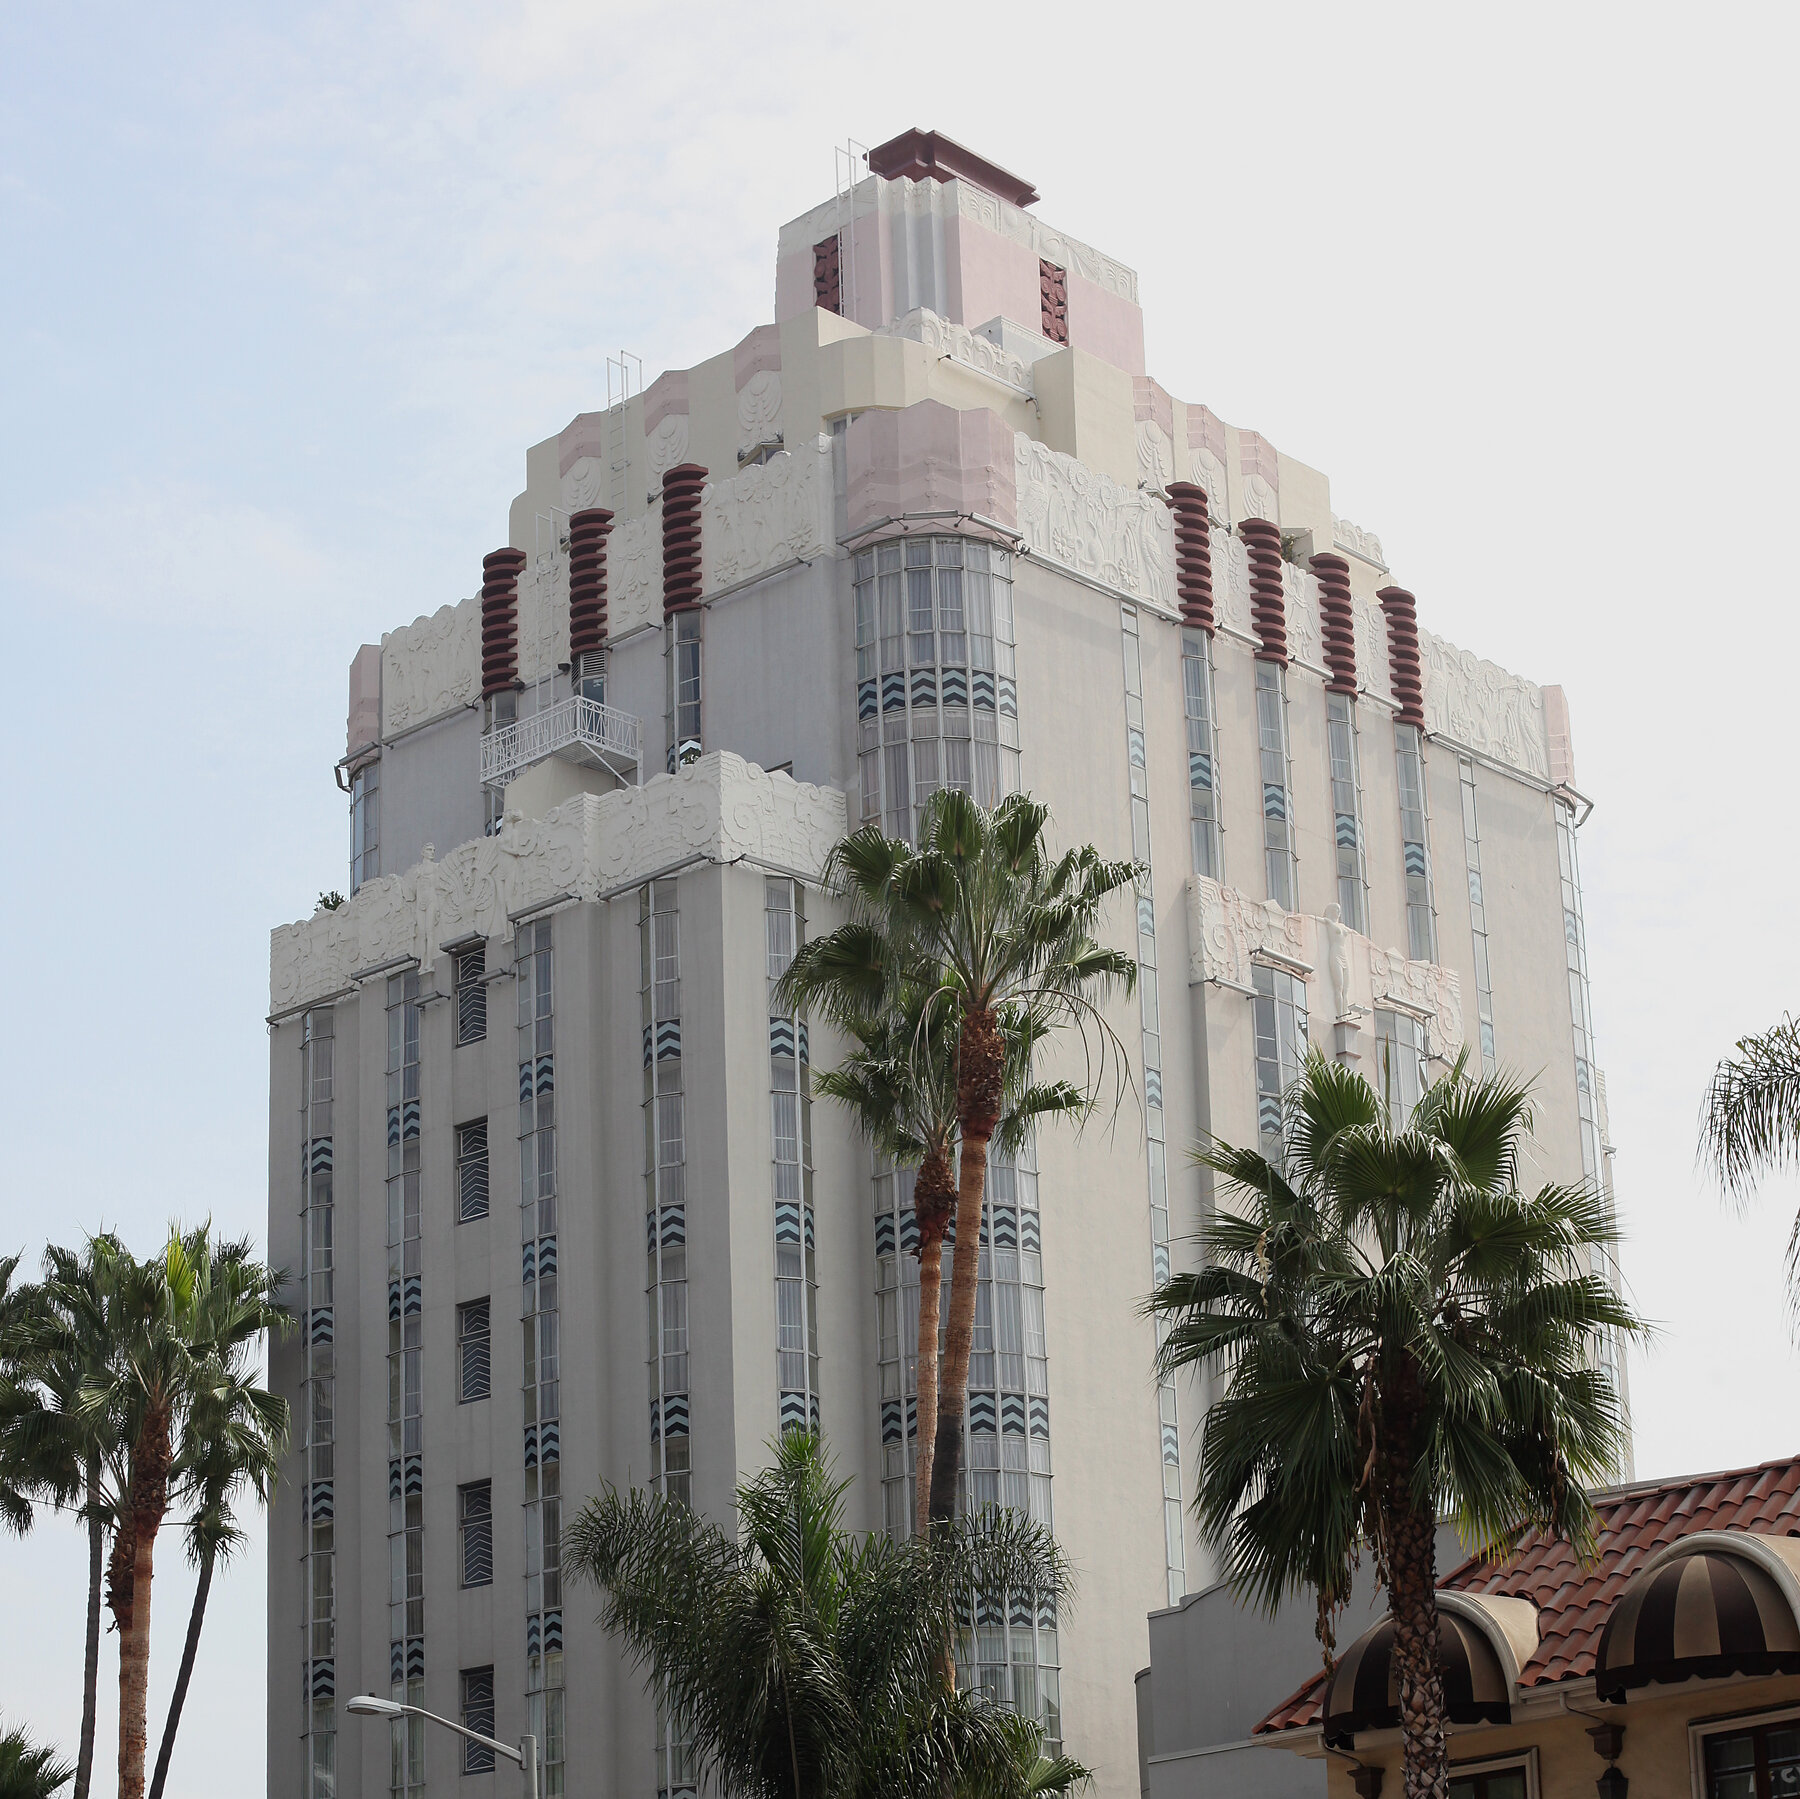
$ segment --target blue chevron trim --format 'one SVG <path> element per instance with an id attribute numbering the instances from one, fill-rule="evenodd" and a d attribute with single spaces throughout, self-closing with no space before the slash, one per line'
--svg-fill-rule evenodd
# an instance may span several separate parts
<path id="1" fill-rule="evenodd" d="M 526 1627 L 526 1647 L 528 1659 L 540 1653 L 542 1646 L 542 1620 L 538 1613 L 527 1614 Z"/>
<path id="2" fill-rule="evenodd" d="M 971 692 L 972 704 L 977 708 L 991 711 L 996 709 L 996 686 L 994 672 L 978 669 L 971 671 Z"/>
<path id="3" fill-rule="evenodd" d="M 1210 791 L 1213 785 L 1212 762 L 1210 755 L 1199 751 L 1190 751 L 1188 759 L 1190 786 L 1205 791 Z"/>
<path id="4" fill-rule="evenodd" d="M 858 686 L 858 721 L 876 718 L 878 713 L 877 692 L 877 681 L 871 677 L 860 682 Z"/>
<path id="5" fill-rule="evenodd" d="M 936 699 L 936 683 L 934 670 L 927 668 L 917 668 L 911 674 L 911 702 L 914 707 L 932 706 Z"/>
<path id="6" fill-rule="evenodd" d="M 642 1026 L 642 1059 L 645 1067 L 650 1067 L 652 1060 L 652 1026 L 647 1023 Z"/>
<path id="7" fill-rule="evenodd" d="M 999 1594 L 984 1592 L 977 1595 L 975 1609 L 975 1621 L 978 1626 L 999 1627 L 1004 1623 L 1004 1608 Z"/>
<path id="8" fill-rule="evenodd" d="M 777 1202 L 775 1208 L 775 1239 L 777 1243 L 800 1243 L 802 1239 L 800 1205 L 795 1202 Z"/>
<path id="9" fill-rule="evenodd" d="M 779 1398 L 779 1429 L 784 1432 L 791 1430 L 805 1430 L 807 1426 L 807 1396 L 804 1392 L 782 1391 Z"/>
<path id="10" fill-rule="evenodd" d="M 1026 1431 L 1025 1395 L 1008 1392 L 1001 1395 L 1000 1413 L 1002 1434 L 1022 1437 Z"/>
<path id="11" fill-rule="evenodd" d="M 1162 1460 L 1166 1465 L 1179 1465 L 1179 1439 L 1177 1426 L 1173 1423 L 1164 1423 L 1162 1427 Z"/>
<path id="12" fill-rule="evenodd" d="M 1160 1109 L 1163 1105 L 1163 1088 L 1161 1070 L 1155 1067 L 1146 1067 L 1144 1072 L 1145 1078 L 1145 1097 L 1147 1105 Z"/>
<path id="13" fill-rule="evenodd" d="M 911 1205 L 902 1208 L 899 1217 L 899 1237 L 901 1248 L 907 1253 L 917 1255 L 920 1244 L 916 1215 Z"/>
<path id="14" fill-rule="evenodd" d="M 1018 1247 L 1018 1214 L 1012 1206 L 995 1208 L 992 1217 L 993 1247 L 1011 1249 Z"/>
<path id="15" fill-rule="evenodd" d="M 403 1285 L 403 1315 L 409 1315 L 422 1313 L 422 1279 L 418 1274 L 405 1277 Z"/>
<path id="16" fill-rule="evenodd" d="M 319 1307 L 312 1310 L 310 1317 L 309 1341 L 316 1345 L 331 1345 L 334 1340 L 333 1332 L 334 1328 L 333 1307 Z"/>
<path id="17" fill-rule="evenodd" d="M 997 1413 L 995 1395 L 989 1391 L 970 1394 L 968 1411 L 969 1427 L 973 1434 L 996 1435 Z"/>
<path id="18" fill-rule="evenodd" d="M 965 671 L 959 668 L 953 667 L 942 670 L 942 703 L 947 706 L 965 706 L 967 702 L 967 679 Z"/>
<path id="19" fill-rule="evenodd" d="M 331 1172 L 333 1167 L 333 1139 L 329 1137 L 311 1139 L 310 1169 L 314 1174 Z"/>
<path id="20" fill-rule="evenodd" d="M 875 1250 L 878 1258 L 896 1254 L 895 1224 L 892 1213 L 884 1211 L 875 1216 Z"/>
<path id="21" fill-rule="evenodd" d="M 553 1234 L 542 1238 L 539 1243 L 539 1271 L 542 1276 L 554 1276 L 557 1271 L 557 1239 Z"/>
<path id="22" fill-rule="evenodd" d="M 794 1022 L 791 1018 L 771 1017 L 769 1021 L 769 1044 L 771 1056 L 792 1059 L 796 1057 L 796 1038 Z"/>
<path id="23" fill-rule="evenodd" d="M 537 1428 L 529 1424 L 524 1427 L 523 1438 L 523 1467 L 528 1470 L 536 1468 L 539 1462 Z"/>
<path id="24" fill-rule="evenodd" d="M 901 671 L 891 671 L 883 674 L 881 691 L 882 711 L 905 709 L 905 677 Z"/>
<path id="25" fill-rule="evenodd" d="M 386 1141 L 389 1147 L 396 1147 L 401 1143 L 400 1126 L 400 1113 L 398 1107 L 390 1107 L 387 1112 Z"/>
<path id="26" fill-rule="evenodd" d="M 405 1457 L 403 1473 L 405 1494 L 411 1496 L 416 1494 L 422 1496 L 423 1490 L 422 1457 L 418 1455 Z"/>
<path id="27" fill-rule="evenodd" d="M 330 1658 L 313 1660 L 311 1667 L 311 1695 L 315 1703 L 333 1700 L 335 1696 L 335 1673 L 334 1660 Z"/>
<path id="28" fill-rule="evenodd" d="M 660 1421 L 661 1410 L 659 1400 L 653 1396 L 649 1402 L 650 1440 L 654 1443 L 658 1442 L 661 1436 Z"/>
<path id="29" fill-rule="evenodd" d="M 391 1277 L 388 1289 L 388 1317 L 390 1322 L 397 1322 L 401 1316 L 401 1293 L 399 1280 Z"/>
<path id="30" fill-rule="evenodd" d="M 1054 1628 L 1057 1622 L 1057 1611 L 1055 1598 L 1053 1593 L 1041 1591 L 1038 1596 L 1037 1614 L 1040 1627 Z"/>
<path id="31" fill-rule="evenodd" d="M 1146 766 L 1146 756 L 1145 735 L 1140 727 L 1128 727 L 1128 758 L 1131 765 L 1142 768 Z"/>
<path id="32" fill-rule="evenodd" d="M 540 1460 L 546 1464 L 560 1461 L 560 1438 L 559 1423 L 555 1420 L 546 1420 L 540 1426 Z"/>
<path id="33" fill-rule="evenodd" d="M 397 1458 L 388 1463 L 388 1496 L 391 1502 L 402 1497 L 402 1464 Z"/>
<path id="34" fill-rule="evenodd" d="M 689 1403 L 687 1394 L 668 1395 L 664 1402 L 664 1423 L 665 1433 L 670 1436 L 687 1436 L 689 1432 Z"/>
<path id="35" fill-rule="evenodd" d="M 1019 1628 L 1031 1628 L 1034 1622 L 1033 1617 L 1032 1595 L 1015 1591 L 1010 1595 L 1008 1603 L 1008 1622 L 1013 1626 Z"/>
<path id="36" fill-rule="evenodd" d="M 815 1248 L 815 1220 L 813 1208 L 809 1204 L 804 1208 L 803 1237 L 805 1247 L 809 1250 Z"/>
<path id="37" fill-rule="evenodd" d="M 1264 782 L 1263 787 L 1263 810 L 1265 818 L 1275 820 L 1285 820 L 1287 816 L 1288 798 L 1285 788 L 1281 784 Z"/>
<path id="38" fill-rule="evenodd" d="M 519 1099 L 523 1102 L 529 1102 L 533 1096 L 533 1065 L 529 1060 L 520 1064 L 519 1073 Z"/>
<path id="39" fill-rule="evenodd" d="M 536 1091 L 539 1096 L 554 1093 L 554 1057 L 553 1053 L 547 1053 L 536 1060 Z"/>
<path id="40" fill-rule="evenodd" d="M 421 1114 L 420 1101 L 416 1099 L 404 1101 L 402 1109 L 402 1140 L 407 1141 L 416 1139 L 420 1136 L 421 1122 Z"/>
<path id="41" fill-rule="evenodd" d="M 1153 1244 L 1153 1281 L 1159 1286 L 1166 1283 L 1171 1277 L 1171 1260 L 1169 1248 L 1166 1243 Z"/>
<path id="42" fill-rule="evenodd" d="M 1409 842 L 1404 845 L 1404 869 L 1406 874 L 1423 877 L 1427 874 L 1427 859 L 1425 845 Z"/>
<path id="43" fill-rule="evenodd" d="M 536 1246 L 534 1240 L 526 1239 L 522 1246 L 522 1280 L 528 1284 L 535 1279 Z"/>
<path id="44" fill-rule="evenodd" d="M 686 1241 L 685 1224 L 685 1207 L 681 1203 L 662 1207 L 660 1214 L 660 1239 L 662 1248 L 684 1247 Z"/>
<path id="45" fill-rule="evenodd" d="M 1015 680 L 1011 677 L 1001 676 L 998 683 L 999 704 L 998 709 L 1002 716 L 1017 717 L 1017 693 Z"/>
<path id="46" fill-rule="evenodd" d="M 563 1648 L 563 1635 L 562 1612 L 558 1609 L 545 1612 L 543 1618 L 544 1646 L 547 1652 L 557 1652 Z"/>
<path id="47" fill-rule="evenodd" d="M 390 1681 L 397 1683 L 402 1680 L 404 1673 L 404 1644 L 397 1640 L 390 1643 Z"/>
<path id="48" fill-rule="evenodd" d="M 1277 1137 L 1281 1134 L 1282 1122 L 1282 1112 L 1280 1098 L 1270 1095 L 1260 1095 L 1258 1101 L 1258 1122 L 1259 1134 L 1265 1137 Z"/>
<path id="49" fill-rule="evenodd" d="M 902 1402 L 897 1397 L 882 1400 L 881 1433 L 883 1443 L 897 1443 L 903 1441 L 904 1433 Z"/>
<path id="50" fill-rule="evenodd" d="M 309 1515 L 312 1521 L 324 1522 L 334 1520 L 334 1485 L 332 1481 L 311 1482 Z"/>
<path id="51" fill-rule="evenodd" d="M 807 1022 L 801 1019 L 798 1024 L 798 1055 L 802 1065 L 810 1062 L 809 1034 Z"/>
<path id="52" fill-rule="evenodd" d="M 1049 1435 L 1049 1410 L 1047 1397 L 1040 1395 L 1032 1395 L 1029 1400 L 1028 1409 L 1029 1413 L 1030 1435 L 1035 1438 L 1047 1439 Z"/>
<path id="53" fill-rule="evenodd" d="M 1155 933 L 1155 917 L 1153 900 L 1148 894 L 1140 893 L 1137 899 L 1137 928 L 1140 934 L 1153 937 Z"/>
<path id="54" fill-rule="evenodd" d="M 1338 847 L 1354 850 L 1360 846 L 1360 834 L 1358 821 L 1353 814 L 1337 813 L 1335 817 L 1335 842 Z"/>
<path id="55" fill-rule="evenodd" d="M 421 1637 L 407 1640 L 405 1652 L 407 1677 L 423 1679 L 425 1671 L 424 1645 Z"/>
<path id="56" fill-rule="evenodd" d="M 680 1058 L 682 1051 L 681 1020 L 677 1018 L 660 1021 L 656 1027 L 656 1059 L 660 1061 Z"/>

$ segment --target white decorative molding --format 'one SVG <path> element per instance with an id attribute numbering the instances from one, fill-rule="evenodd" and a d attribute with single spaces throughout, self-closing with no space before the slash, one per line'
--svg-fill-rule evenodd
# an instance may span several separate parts
<path id="1" fill-rule="evenodd" d="M 1427 733 L 1445 736 L 1494 760 L 1547 781 L 1550 774 L 1542 692 L 1535 684 L 1421 629 L 1419 633 L 1424 682 L 1424 708 Z"/>
<path id="2" fill-rule="evenodd" d="M 598 501 L 602 488 L 605 466 L 600 456 L 581 456 L 572 464 L 562 478 L 562 500 L 564 511 L 573 512 L 592 507 Z"/>
<path id="3" fill-rule="evenodd" d="M 463 844 L 439 862 L 428 857 L 404 873 L 370 881 L 342 906 L 271 933 L 271 1011 L 279 1014 L 344 991 L 357 973 L 414 958 L 429 970 L 443 945 L 471 935 L 511 938 L 513 919 L 532 908 L 570 896 L 588 901 L 692 859 L 728 863 L 743 859 L 817 880 L 830 849 L 845 834 L 847 819 L 843 793 L 770 774 L 732 754 L 716 752 L 677 772 L 604 795 L 578 795 L 536 821 L 510 812 L 496 835 Z"/>
<path id="4" fill-rule="evenodd" d="M 1286 630 L 1291 658 L 1312 669 L 1324 671 L 1322 631 L 1318 600 L 1318 582 L 1311 572 L 1294 563 L 1284 562 L 1282 566 Z"/>
<path id="5" fill-rule="evenodd" d="M 1277 493 L 1272 483 L 1259 473 L 1246 473 L 1243 480 L 1243 508 L 1246 517 L 1256 518 L 1279 524 L 1279 510 Z"/>
<path id="6" fill-rule="evenodd" d="M 1188 890 L 1190 983 L 1217 980 L 1245 989 L 1251 985 L 1253 960 L 1258 953 L 1269 954 L 1283 962 L 1308 967 L 1306 917 L 1285 911 L 1274 901 L 1258 901 L 1203 874 L 1190 875 Z"/>
<path id="7" fill-rule="evenodd" d="M 608 545 L 608 636 L 615 639 L 660 620 L 662 604 L 662 553 L 660 512 L 652 511 L 615 528 Z"/>
<path id="8" fill-rule="evenodd" d="M 1138 303 L 1138 277 L 1132 269 L 1043 224 L 1038 218 L 963 180 L 954 182 L 961 216 L 1029 249 L 1034 254 L 1134 304 Z"/>
<path id="9" fill-rule="evenodd" d="M 766 369 L 751 374 L 737 395 L 738 431 L 738 452 L 742 456 L 782 436 L 783 399 L 780 371 Z"/>
<path id="10" fill-rule="evenodd" d="M 1407 959 L 1398 949 L 1383 950 L 1369 942 L 1367 953 L 1371 994 L 1375 1002 L 1385 1001 L 1426 1018 L 1430 1024 L 1430 1053 L 1446 1060 L 1452 1059 L 1464 1044 L 1459 980 L 1454 972 L 1432 963 Z"/>
<path id="11" fill-rule="evenodd" d="M 708 483 L 701 495 L 702 592 L 712 593 L 798 559 L 809 559 L 829 553 L 834 543 L 831 439 L 821 434 L 727 480 Z"/>
<path id="12" fill-rule="evenodd" d="M 1023 433 L 1015 433 L 1017 518 L 1025 542 L 1036 557 L 1065 567 L 1101 585 L 1172 612 L 1176 610 L 1173 523 L 1169 507 L 1158 497 L 1121 487 L 1074 458 L 1053 450 Z"/>
<path id="13" fill-rule="evenodd" d="M 1215 575 L 1215 601 L 1220 626 L 1247 637 L 1251 635 L 1252 612 L 1247 549 L 1241 538 L 1231 531 L 1213 534 L 1211 541 Z"/>
<path id="14" fill-rule="evenodd" d="M 1173 479 L 1173 447 L 1168 437 L 1153 420 L 1139 420 L 1136 425 L 1137 460 L 1140 483 L 1157 490 L 1165 490 Z"/>
<path id="15" fill-rule="evenodd" d="M 1204 445 L 1190 445 L 1190 463 L 1189 478 L 1199 484 L 1207 492 L 1211 514 L 1227 528 L 1232 524 L 1227 471 L 1223 461 L 1215 451 Z"/>
<path id="16" fill-rule="evenodd" d="M 973 371 L 1028 393 L 1035 392 L 1031 364 L 968 327 L 944 318 L 927 308 L 916 308 L 873 334 L 911 339 Z"/>
<path id="17" fill-rule="evenodd" d="M 518 607 L 518 669 L 520 681 L 526 685 L 553 679 L 559 666 L 569 661 L 569 606 L 568 559 L 556 541 L 550 547 L 538 552 L 520 580 Z"/>
<path id="18" fill-rule="evenodd" d="M 653 484 L 659 484 L 666 471 L 686 461 L 689 444 L 689 421 L 686 413 L 670 413 L 646 437 L 646 455 L 649 474 Z"/>
<path id="19" fill-rule="evenodd" d="M 1393 700 L 1391 663 L 1385 617 L 1376 601 L 1358 595 L 1352 595 L 1353 625 L 1358 683 L 1362 690 L 1389 701 Z"/>
<path id="20" fill-rule="evenodd" d="M 1334 515 L 1332 519 L 1333 539 L 1336 548 L 1372 564 L 1386 573 L 1387 567 L 1379 538 L 1374 533 L 1365 530 L 1353 522 Z"/>
<path id="21" fill-rule="evenodd" d="M 385 740 L 475 702 L 480 695 L 480 599 L 477 595 L 386 634 L 382 640 L 382 735 Z"/>

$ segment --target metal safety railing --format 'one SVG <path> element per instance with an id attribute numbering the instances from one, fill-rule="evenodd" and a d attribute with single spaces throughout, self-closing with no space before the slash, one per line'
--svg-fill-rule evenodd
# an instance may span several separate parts
<path id="1" fill-rule="evenodd" d="M 487 786 L 502 786 L 524 769 L 550 756 L 597 763 L 622 776 L 627 766 L 637 771 L 641 760 L 641 725 L 637 717 L 577 694 L 535 714 L 487 732 L 481 740 L 481 782 Z"/>

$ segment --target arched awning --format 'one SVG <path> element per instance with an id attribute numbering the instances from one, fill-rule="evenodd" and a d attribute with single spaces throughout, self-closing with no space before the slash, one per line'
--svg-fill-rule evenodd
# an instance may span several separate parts
<path id="1" fill-rule="evenodd" d="M 1398 1665 L 1393 1653 L 1395 1627 L 1389 1618 L 1356 1639 L 1337 1663 L 1323 1700 L 1323 1735 L 1328 1746 L 1349 1748 L 1359 1732 L 1399 1728 Z M 1510 1723 L 1510 1688 L 1499 1654 L 1477 1622 L 1439 1607 L 1439 1667 L 1444 1689 L 1448 1719 L 1451 1724 Z"/>
<path id="2" fill-rule="evenodd" d="M 1653 1560 L 1629 1582 L 1614 1606 L 1598 1645 L 1595 1669 L 1596 1694 L 1602 1701 L 1621 1702 L 1630 1688 L 1691 1679 L 1800 1672 L 1800 1627 L 1782 1563 L 1755 1541 L 1732 1542 L 1740 1533 L 1707 1533 L 1699 1540 Z"/>

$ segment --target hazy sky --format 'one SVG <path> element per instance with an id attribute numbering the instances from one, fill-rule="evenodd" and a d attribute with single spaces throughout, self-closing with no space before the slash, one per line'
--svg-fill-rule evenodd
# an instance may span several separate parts
<path id="1" fill-rule="evenodd" d="M 1796 1362 L 1783 1315 L 1782 1247 L 1800 1192 L 1779 1182 L 1740 1220 L 1693 1173 L 1696 1112 L 1713 1059 L 1800 995 L 1793 814 L 1795 393 L 1793 7 L 1267 5 L 921 9 L 731 5 L 84 6 L 0 8 L 0 607 L 12 693 L 2 729 L 20 811 L 0 891 L 12 1027 L 0 1037 L 0 1249 L 113 1224 L 146 1249 L 172 1214 L 265 1231 L 267 931 L 346 879 L 347 818 L 330 769 L 343 747 L 346 662 L 359 643 L 474 590 L 534 442 L 605 399 L 604 356 L 626 348 L 654 374 L 719 352 L 771 315 L 776 228 L 831 191 L 834 143 L 937 126 L 1037 183 L 1043 216 L 1140 270 L 1152 374 L 1331 476 L 1334 509 L 1378 533 L 1428 627 L 1570 695 L 1579 783 L 1598 803 L 1581 843 L 1600 1060 L 1609 1072 L 1628 1281 L 1663 1338 L 1632 1364 L 1641 1475 L 1730 1466 L 1793 1451 Z M 259 1789 L 264 1748 L 263 1542 L 218 1586 L 172 1791 L 207 1799 Z M 83 1559 L 69 1533 L 0 1548 L 0 1706 L 72 1748 L 78 1723 Z M 171 1537 L 157 1588 L 155 1719 L 173 1677 L 190 1585 Z M 95 1792 L 112 1790 L 108 1702 Z"/>

